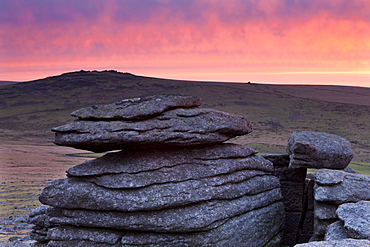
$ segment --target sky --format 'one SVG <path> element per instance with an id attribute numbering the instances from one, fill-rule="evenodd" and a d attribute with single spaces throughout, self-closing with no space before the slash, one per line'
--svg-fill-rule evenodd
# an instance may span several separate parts
<path id="1" fill-rule="evenodd" d="M 279 83 L 284 84 L 328 84 L 362 86 L 370 87 L 370 0 L 364 0 L 108 0 L 0 0 L 0 81 L 26 81 L 78 70 L 114 70 L 147 76 L 180 79 L 218 81 Z"/>

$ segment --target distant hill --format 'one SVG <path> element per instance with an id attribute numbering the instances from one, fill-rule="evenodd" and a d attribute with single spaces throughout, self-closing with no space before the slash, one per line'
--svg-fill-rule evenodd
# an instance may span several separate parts
<path id="1" fill-rule="evenodd" d="M 6 81 L 0 81 L 0 88 L 2 86 L 6 86 L 7 85 L 19 83 L 20 82 Z"/>
<path id="2" fill-rule="evenodd" d="M 200 96 L 203 100 L 202 108 L 212 108 L 246 116 L 252 123 L 255 131 L 249 135 L 236 138 L 234 142 L 250 146 L 264 153 L 285 153 L 285 147 L 291 132 L 299 130 L 309 130 L 337 134 L 351 141 L 355 152 L 355 160 L 370 163 L 370 88 L 335 86 L 274 85 L 266 84 L 214 82 L 187 81 L 153 78 L 112 71 L 79 71 L 27 82 L 8 85 L 0 87 L 0 139 L 3 143 L 26 142 L 32 140 L 52 142 L 53 136 L 50 128 L 70 122 L 74 119 L 68 115 L 76 109 L 96 104 L 110 103 L 123 99 L 142 95 L 179 93 Z"/>

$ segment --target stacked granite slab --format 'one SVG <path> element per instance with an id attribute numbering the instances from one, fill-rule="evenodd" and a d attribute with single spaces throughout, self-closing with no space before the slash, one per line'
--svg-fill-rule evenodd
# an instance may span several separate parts
<path id="1" fill-rule="evenodd" d="M 324 133 L 307 131 L 298 131 L 292 133 L 289 139 L 287 149 L 287 155 L 282 154 L 264 155 L 262 156 L 272 162 L 274 166 L 274 170 L 273 174 L 279 178 L 284 202 L 286 210 L 286 225 L 282 242 L 283 246 L 292 246 L 298 243 L 306 242 L 312 237 L 314 228 L 314 191 L 315 178 L 312 173 L 307 173 L 307 168 L 314 168 L 319 169 L 323 168 L 342 169 L 347 166 L 351 159 L 353 154 L 348 141 L 338 136 Z"/>
<path id="2" fill-rule="evenodd" d="M 327 229 L 325 236 L 325 240 L 338 240 L 350 238 L 357 239 L 366 239 L 370 240 L 370 201 L 360 201 L 355 203 L 345 203 L 339 206 L 336 212 L 339 220 L 331 224 Z M 370 241 L 369 244 L 370 247 Z"/>
<path id="3" fill-rule="evenodd" d="M 340 207 L 346 204 L 349 206 L 357 202 L 364 201 L 370 201 L 370 176 L 367 175 L 348 172 L 341 170 L 320 169 L 316 174 L 315 195 L 315 233 L 312 240 L 316 240 L 333 239 L 327 236 L 330 227 L 330 231 L 339 226 L 340 214 L 338 211 Z M 336 222 L 338 222 L 333 226 L 328 226 Z M 370 225 L 366 226 L 370 228 Z"/>
<path id="4" fill-rule="evenodd" d="M 41 193 L 40 201 L 50 207 L 33 214 L 32 220 L 41 231 L 33 233 L 34 239 L 43 241 L 45 246 L 266 246 L 279 246 L 284 224 L 285 213 L 278 178 L 272 175 L 273 167 L 272 163 L 256 154 L 255 150 L 244 146 L 223 142 L 235 136 L 247 134 L 252 131 L 249 121 L 243 117 L 215 110 L 197 108 L 201 103 L 200 98 L 177 95 L 162 95 L 123 100 L 114 104 L 81 109 L 71 114 L 79 118 L 72 123 L 52 129 L 56 132 L 55 144 L 99 152 L 117 150 L 106 154 L 100 158 L 90 160 L 69 169 L 67 173 L 68 178 L 51 182 Z"/>

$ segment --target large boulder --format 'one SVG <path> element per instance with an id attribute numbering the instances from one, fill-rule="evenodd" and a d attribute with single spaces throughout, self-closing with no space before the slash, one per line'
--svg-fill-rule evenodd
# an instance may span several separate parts
<path id="1" fill-rule="evenodd" d="M 290 167 L 324 168 L 335 169 L 344 169 L 350 162 L 353 157 L 353 152 L 351 148 L 350 142 L 339 136 L 331 134 L 307 131 L 296 131 L 298 132 L 293 132 L 288 141 L 287 151 L 290 155 Z"/>
<path id="2" fill-rule="evenodd" d="M 341 204 L 349 202 L 357 202 L 363 200 L 370 200 L 370 176 L 362 174 L 343 172 L 345 171 L 335 170 L 321 169 L 317 171 L 316 175 L 315 196 L 315 200 L 321 202 L 329 202 L 335 204 Z"/>
<path id="3" fill-rule="evenodd" d="M 54 143 L 58 145 L 68 146 L 80 149 L 89 150 L 95 152 L 101 152 L 113 150 L 145 149 L 154 148 L 167 148 L 193 146 L 208 145 L 224 142 L 234 137 L 247 134 L 253 130 L 248 120 L 241 116 L 231 114 L 211 109 L 188 109 L 179 108 L 168 110 L 157 116 L 142 120 L 99 120 L 95 121 L 81 120 L 76 120 L 68 124 L 51 129 L 55 132 L 55 138 Z"/>
<path id="4" fill-rule="evenodd" d="M 340 205 L 337 210 L 337 214 L 340 219 L 344 222 L 344 227 L 347 231 L 348 235 L 353 238 L 364 239 L 370 239 L 370 201 L 360 201 L 356 203 L 348 203 Z"/>

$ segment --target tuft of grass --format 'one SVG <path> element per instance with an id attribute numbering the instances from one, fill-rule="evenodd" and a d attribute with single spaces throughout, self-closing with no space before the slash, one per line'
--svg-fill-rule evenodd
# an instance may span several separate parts
<path id="1" fill-rule="evenodd" d="M 367 175 L 370 175 L 370 163 L 351 162 L 349 166 L 353 168 L 356 172 Z"/>

